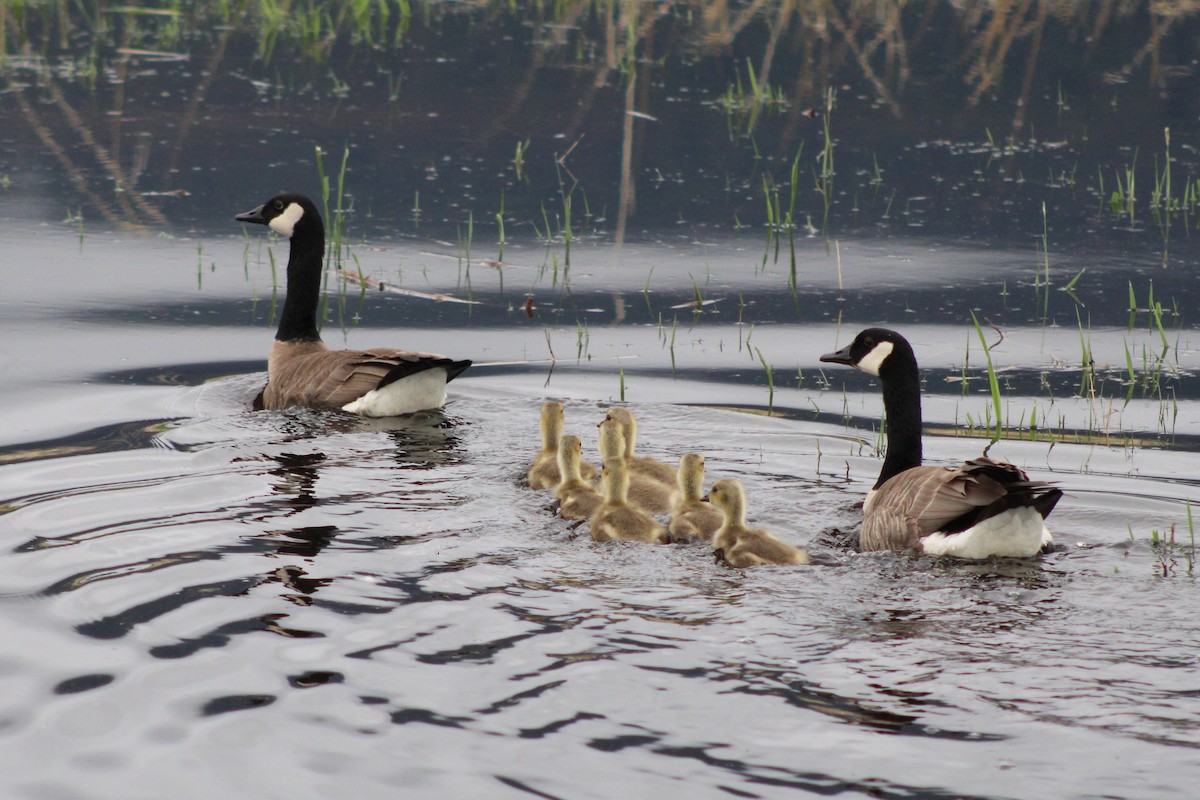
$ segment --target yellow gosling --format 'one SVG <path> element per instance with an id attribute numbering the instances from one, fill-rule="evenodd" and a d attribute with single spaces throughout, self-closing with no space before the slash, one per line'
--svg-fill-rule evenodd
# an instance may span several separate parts
<path id="1" fill-rule="evenodd" d="M 608 409 L 605 419 L 616 419 L 620 425 L 625 437 L 625 455 L 631 471 L 635 475 L 640 474 L 671 487 L 675 487 L 676 477 L 676 470 L 664 463 L 653 458 L 636 456 L 635 452 L 638 428 L 635 417 L 629 409 L 622 407 Z"/>
<path id="2" fill-rule="evenodd" d="M 670 511 L 671 488 L 641 473 L 634 472 L 626 455 L 628 449 L 624 434 L 624 429 L 616 419 L 607 418 L 600 423 L 599 446 L 602 459 L 606 464 L 609 459 L 619 459 L 623 461 L 629 474 L 628 498 L 632 505 L 650 514 L 664 514 Z"/>
<path id="3" fill-rule="evenodd" d="M 554 489 L 561 481 L 557 458 L 558 444 L 563 435 L 564 423 L 564 414 L 562 402 L 548 401 L 542 405 L 539 423 L 541 439 L 541 447 L 527 473 L 527 480 L 530 487 L 536 489 Z M 581 476 L 586 479 L 595 478 L 596 468 L 589 463 L 581 461 Z"/>
<path id="4" fill-rule="evenodd" d="M 697 453 L 687 453 L 681 458 L 677 476 L 677 491 L 672 497 L 671 517 L 668 529 L 674 542 L 709 542 L 724 522 L 724 516 L 713 504 L 703 499 L 704 468 L 704 456 Z"/>
<path id="5" fill-rule="evenodd" d="M 562 402 L 548 401 L 542 405 L 540 414 L 539 427 L 541 438 L 541 447 L 527 473 L 529 487 L 536 489 L 551 489 L 560 482 L 557 460 L 557 448 L 563 433 L 564 415 Z"/>
<path id="6" fill-rule="evenodd" d="M 593 540 L 600 542 L 619 540 L 652 543 L 665 543 L 667 535 L 666 529 L 650 517 L 629 504 L 627 496 L 629 485 L 629 472 L 623 459 L 614 458 L 605 461 L 601 479 L 604 490 L 604 501 L 590 521 L 590 533 Z"/>
<path id="7" fill-rule="evenodd" d="M 594 489 L 592 485 L 583 479 L 580 470 L 582 445 L 579 437 L 574 435 L 564 435 L 560 441 L 558 449 L 558 464 L 562 479 L 554 491 L 555 497 L 560 501 L 559 516 L 569 520 L 583 520 L 590 519 L 603 503 L 603 497 Z"/>
<path id="8" fill-rule="evenodd" d="M 713 547 L 730 566 L 741 568 L 764 564 L 799 565 L 810 563 L 807 552 L 780 540 L 762 528 L 747 528 L 745 520 L 746 502 L 744 488 L 738 480 L 722 479 L 713 483 L 710 492 L 710 500 L 723 513 L 725 522 L 712 539 Z"/>

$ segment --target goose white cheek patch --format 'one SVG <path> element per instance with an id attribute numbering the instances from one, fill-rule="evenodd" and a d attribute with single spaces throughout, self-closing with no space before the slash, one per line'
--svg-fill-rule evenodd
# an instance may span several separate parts
<path id="1" fill-rule="evenodd" d="M 269 222 L 269 227 L 277 233 L 287 238 L 291 238 L 296 224 L 302 217 L 304 213 L 303 207 L 298 204 L 293 202 L 282 212 Z"/>
<path id="2" fill-rule="evenodd" d="M 893 344 L 887 341 L 883 341 L 876 344 L 874 348 L 869 352 L 855 365 L 858 369 L 871 375 L 878 376 L 883 362 L 889 357 L 893 350 Z"/>

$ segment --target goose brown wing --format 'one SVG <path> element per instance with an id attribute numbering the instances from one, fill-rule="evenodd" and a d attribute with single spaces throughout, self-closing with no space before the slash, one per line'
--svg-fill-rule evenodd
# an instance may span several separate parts
<path id="1" fill-rule="evenodd" d="M 972 461 L 957 468 L 926 466 L 912 468 L 893 477 L 876 491 L 864 516 L 860 544 L 863 550 L 902 549 L 915 546 L 920 538 L 991 505 L 1006 494 L 1005 486 L 993 477 L 972 467 Z"/>
<path id="2" fill-rule="evenodd" d="M 904 510 L 882 505 L 870 509 L 864 516 L 859 537 L 859 547 L 861 551 L 900 550 L 915 547 L 922 535 L 917 519 Z"/>
<path id="3" fill-rule="evenodd" d="M 986 458 L 977 458 L 953 468 L 926 466 L 912 468 L 895 476 L 878 489 L 870 499 L 864 518 L 860 543 L 863 550 L 900 549 L 915 546 L 920 538 L 934 532 L 958 532 L 969 528 L 986 518 L 1018 506 L 1034 506 L 1045 518 L 1061 495 L 1061 491 L 1045 482 L 1033 481 L 1016 466 Z"/>
<path id="4" fill-rule="evenodd" d="M 321 403 L 336 408 L 340 408 L 379 387 L 395 365 L 392 359 L 380 356 L 372 352 L 354 353 L 342 351 L 347 358 L 333 362 L 332 367 L 316 387 L 315 394 Z M 336 352 L 330 356 L 337 356 Z"/>
<path id="5" fill-rule="evenodd" d="M 345 350 L 308 353 L 289 359 L 279 367 L 278 373 L 268 386 L 264 399 L 269 409 L 298 405 L 338 409 L 369 392 L 413 374 L 435 367 L 447 369 L 447 382 L 470 366 L 471 361 L 457 361 L 437 355 L 390 349 L 360 351 Z"/>
<path id="6" fill-rule="evenodd" d="M 976 524 L 986 517 L 1002 513 L 1008 509 L 1027 506 L 1036 509 L 1044 520 L 1049 515 L 1062 496 L 1062 491 L 1049 482 L 1030 479 L 1024 471 L 1011 464 L 982 457 L 965 462 L 961 470 L 989 492 L 997 490 L 1001 493 L 1000 499 L 983 508 L 973 517 L 969 515 L 943 526 L 940 530 L 951 532 L 961 531 Z"/>

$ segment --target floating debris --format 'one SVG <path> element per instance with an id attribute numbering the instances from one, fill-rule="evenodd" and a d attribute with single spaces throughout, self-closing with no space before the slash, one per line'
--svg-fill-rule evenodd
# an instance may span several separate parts
<path id="1" fill-rule="evenodd" d="M 347 280 L 373 289 L 440 302 L 449 302 L 453 303 L 477 305 L 480 301 L 463 299 L 442 293 L 426 292 L 389 285 L 385 282 L 358 272 L 339 270 L 340 274 Z"/>

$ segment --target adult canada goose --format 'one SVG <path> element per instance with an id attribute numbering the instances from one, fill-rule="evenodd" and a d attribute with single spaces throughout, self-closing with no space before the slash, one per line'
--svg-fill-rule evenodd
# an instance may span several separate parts
<path id="1" fill-rule="evenodd" d="M 662 543 L 666 542 L 667 533 L 664 527 L 646 514 L 630 505 L 627 498 L 629 483 L 629 472 L 625 461 L 620 458 L 612 458 L 605 461 L 601 479 L 604 491 L 604 501 L 592 518 L 590 524 L 590 534 L 593 540 L 600 542 L 617 540 Z"/>
<path id="2" fill-rule="evenodd" d="M 559 501 L 559 515 L 568 520 L 586 520 L 593 516 L 603 502 L 603 497 L 595 490 L 591 484 L 583 479 L 580 471 L 581 457 L 581 439 L 574 435 L 564 435 L 560 441 L 557 454 L 558 464 L 562 479 L 553 492 Z"/>
<path id="3" fill-rule="evenodd" d="M 979 559 L 993 556 L 1028 557 L 1036 555 L 1053 539 L 1043 523 L 1063 493 L 1048 483 L 1030 480 L 1024 471 L 1010 464 L 986 458 L 973 459 L 955 467 L 922 466 L 920 387 L 917 361 L 908 340 L 896 332 L 876 327 L 861 332 L 848 347 L 821 357 L 820 361 L 848 365 L 881 378 L 888 444 L 886 456 L 878 479 L 865 501 L 859 548 L 863 550 L 896 550 L 915 548 L 930 554 Z"/>
<path id="4" fill-rule="evenodd" d="M 618 420 L 606 417 L 599 425 L 599 448 L 602 460 L 606 463 L 610 459 L 618 459 L 624 462 L 628 474 L 628 499 L 632 505 L 650 514 L 664 514 L 670 510 L 671 496 L 671 488 L 643 473 L 633 471 L 630 460 L 624 455 L 629 452 L 624 434 L 625 430 Z"/>
<path id="5" fill-rule="evenodd" d="M 698 453 L 688 453 L 681 457 L 677 478 L 677 490 L 672 497 L 671 517 L 668 529 L 675 542 L 701 541 L 708 542 L 722 525 L 724 520 L 723 514 L 710 502 L 703 499 L 704 457 Z"/>
<path id="6" fill-rule="evenodd" d="M 341 410 L 371 417 L 394 416 L 443 406 L 446 398 L 446 384 L 467 369 L 473 362 L 392 348 L 330 351 L 320 338 L 316 322 L 325 245 L 323 220 L 312 201 L 299 194 L 280 194 L 251 211 L 235 216 L 238 221 L 265 225 L 291 241 L 287 272 L 287 291 L 276 336 L 268 358 L 268 382 L 261 397 L 264 409 L 279 409 L 294 406 Z"/>
<path id="7" fill-rule="evenodd" d="M 622 407 L 609 408 L 605 419 L 614 419 L 621 425 L 625 439 L 625 457 L 632 473 L 643 475 L 673 488 L 676 481 L 676 470 L 664 463 L 653 458 L 636 456 L 635 452 L 638 429 L 636 419 L 629 409 Z"/>
<path id="8" fill-rule="evenodd" d="M 558 451 L 564 428 L 564 408 L 562 403 L 557 401 L 546 401 L 540 409 L 539 428 L 541 439 L 541 447 L 527 473 L 527 480 L 530 487 L 536 489 L 554 489 L 560 482 L 562 477 L 558 462 Z M 596 469 L 592 464 L 580 461 L 581 477 L 590 480 L 596 476 Z"/>
<path id="9" fill-rule="evenodd" d="M 723 514 L 724 522 L 712 539 L 713 548 L 725 562 L 734 567 L 748 567 L 762 564 L 801 565 L 810 563 L 807 552 L 781 540 L 762 528 L 750 528 L 746 526 L 745 512 L 746 502 L 744 488 L 739 481 L 732 479 L 722 479 L 713 483 L 710 492 L 710 500 Z"/>

